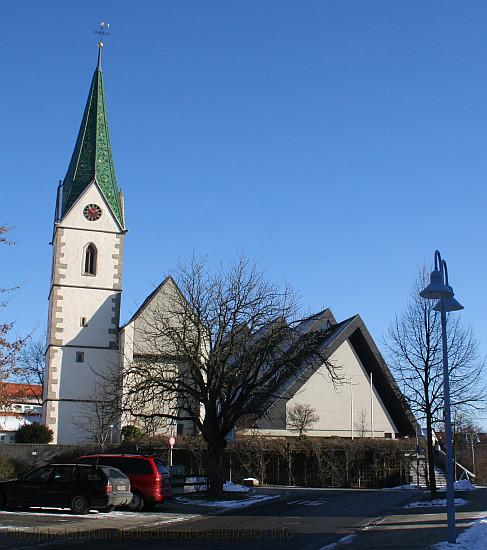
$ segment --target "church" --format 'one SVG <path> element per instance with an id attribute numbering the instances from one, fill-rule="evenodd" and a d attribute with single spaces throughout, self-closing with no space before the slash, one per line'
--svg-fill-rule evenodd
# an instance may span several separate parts
<path id="1" fill-rule="evenodd" d="M 148 296 L 139 309 L 124 326 L 120 322 L 124 241 L 126 232 L 123 196 L 116 179 L 108 125 L 102 66 L 102 45 L 100 41 L 97 61 L 73 154 L 64 179 L 57 188 L 52 245 L 52 267 L 49 300 L 46 370 L 43 391 L 43 422 L 54 434 L 53 443 L 72 444 L 92 441 L 89 431 L 79 422 L 86 408 L 95 402 L 100 378 L 122 368 L 124 360 L 136 361 L 141 345 L 137 340 L 140 327 L 151 308 L 162 307 L 171 292 L 177 291 L 176 283 L 169 276 Z M 303 321 L 302 330 L 323 332 L 326 356 L 341 365 L 347 383 L 337 389 L 320 374 L 320 365 L 310 369 L 281 389 L 281 395 L 269 402 L 268 411 L 254 428 L 267 435 L 297 435 L 289 421 L 289 413 L 296 404 L 311 405 L 318 418 L 306 433 L 311 436 L 371 437 L 390 438 L 415 435 L 416 422 L 360 315 L 337 323 L 331 311 L 327 309 Z M 187 421 L 161 427 L 160 433 L 188 434 L 192 428 Z M 112 442 L 119 440 L 121 419 L 110 425 Z M 144 349 L 144 355 L 150 355 L 151 349 Z"/>

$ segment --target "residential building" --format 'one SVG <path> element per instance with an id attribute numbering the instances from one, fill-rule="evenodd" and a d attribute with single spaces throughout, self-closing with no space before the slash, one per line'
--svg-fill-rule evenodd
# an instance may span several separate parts
<path id="1" fill-rule="evenodd" d="M 3 383 L 5 387 L 5 393 L 10 404 L 0 409 L 0 443 L 14 443 L 17 430 L 24 424 L 29 424 L 36 422 L 40 423 L 42 418 L 42 386 L 33 384 L 8 383 Z"/>

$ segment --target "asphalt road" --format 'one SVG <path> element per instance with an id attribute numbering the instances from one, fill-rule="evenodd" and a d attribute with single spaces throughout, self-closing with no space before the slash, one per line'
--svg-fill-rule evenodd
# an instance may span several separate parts
<path id="1" fill-rule="evenodd" d="M 380 518 L 384 513 L 401 507 L 412 498 L 411 492 L 396 490 L 284 489 L 264 489 L 265 493 L 281 495 L 279 499 L 241 510 L 230 510 L 218 515 L 207 514 L 204 518 L 160 527 L 127 530 L 122 532 L 99 531 L 91 534 L 91 540 L 85 542 L 77 541 L 76 547 L 82 550 L 98 549 L 102 540 L 104 548 L 122 550 L 133 548 L 158 549 L 163 545 L 165 549 L 192 548 L 258 549 L 294 548 L 304 550 L 319 549 L 331 544 Z M 56 548 L 73 546 L 73 540 L 66 541 L 58 540 Z M 46 548 L 51 545 L 42 545 Z"/>

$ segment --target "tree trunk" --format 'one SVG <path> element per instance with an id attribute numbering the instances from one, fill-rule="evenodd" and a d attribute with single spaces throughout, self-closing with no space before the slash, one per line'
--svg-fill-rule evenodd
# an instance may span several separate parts
<path id="1" fill-rule="evenodd" d="M 226 441 L 213 443 L 208 443 L 208 489 L 209 495 L 215 498 L 222 498 L 223 494 L 224 476 L 224 454 Z"/>
<path id="2" fill-rule="evenodd" d="M 427 448 L 428 470 L 428 478 L 431 496 L 432 500 L 437 497 L 437 491 L 435 473 L 435 459 L 433 442 L 432 429 L 431 414 L 428 412 L 426 412 L 427 432 Z"/>

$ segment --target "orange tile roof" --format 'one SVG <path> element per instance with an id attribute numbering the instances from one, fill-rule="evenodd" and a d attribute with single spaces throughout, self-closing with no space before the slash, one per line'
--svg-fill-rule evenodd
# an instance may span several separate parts
<path id="1" fill-rule="evenodd" d="M 17 383 L 5 382 L 1 384 L 4 388 L 6 395 L 11 399 L 17 400 L 26 399 L 38 399 L 42 397 L 42 386 L 38 384 L 25 384 Z"/>

